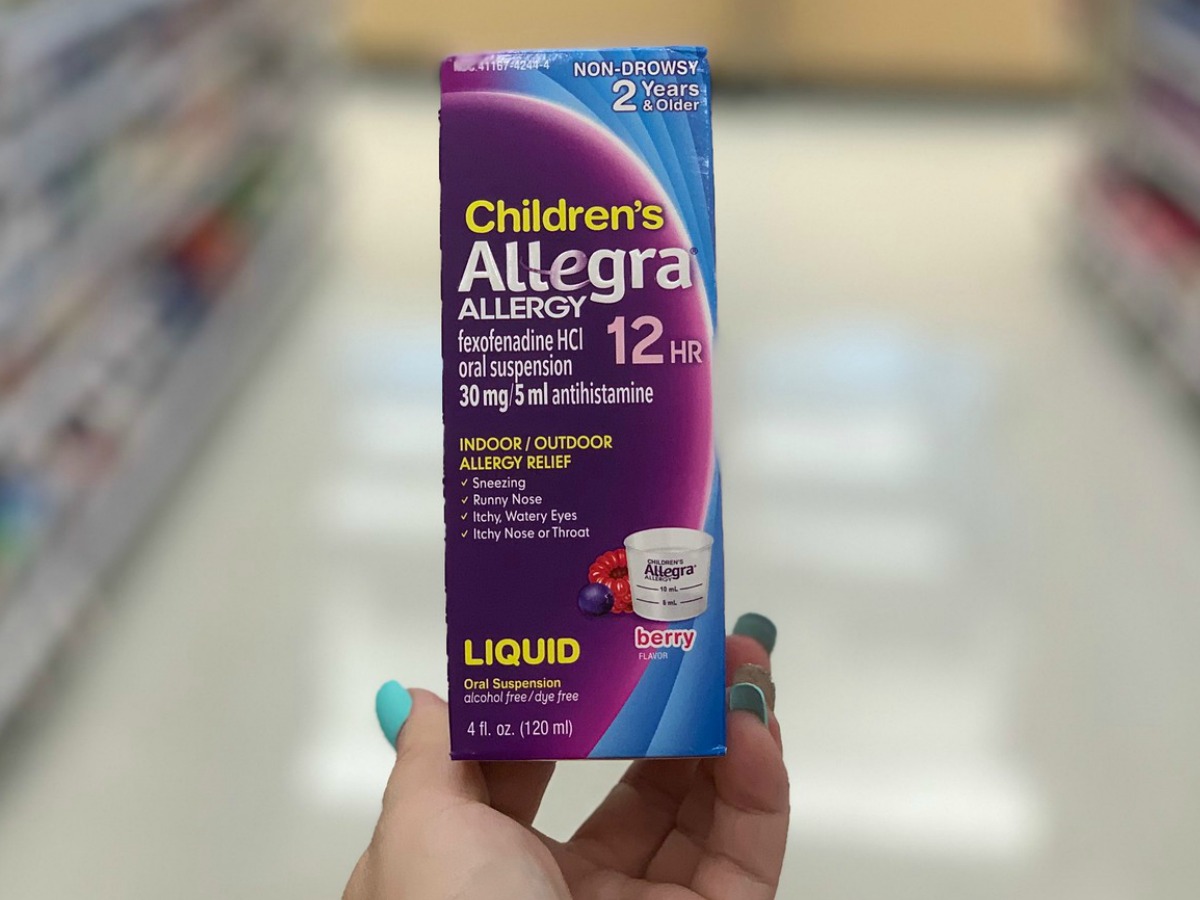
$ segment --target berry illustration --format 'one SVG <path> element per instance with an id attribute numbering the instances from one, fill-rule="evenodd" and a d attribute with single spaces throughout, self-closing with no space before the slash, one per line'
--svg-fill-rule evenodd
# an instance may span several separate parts
<path id="1" fill-rule="evenodd" d="M 607 586 L 597 583 L 589 583 L 582 588 L 578 596 L 578 604 L 581 612 L 589 616 L 599 617 L 607 614 L 613 610 L 614 604 L 613 592 Z"/>
<path id="2" fill-rule="evenodd" d="M 618 614 L 632 612 L 632 601 L 625 548 L 602 553 L 589 567 L 588 578 L 591 583 L 603 585 L 611 590 L 614 600 L 612 612 Z"/>

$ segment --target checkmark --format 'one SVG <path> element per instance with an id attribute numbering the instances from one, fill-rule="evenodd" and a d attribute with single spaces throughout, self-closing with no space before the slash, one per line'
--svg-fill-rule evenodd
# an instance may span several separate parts
<path id="1" fill-rule="evenodd" d="M 464 506 L 468 503 L 469 497 L 463 497 L 461 501 Z"/>
<path id="2" fill-rule="evenodd" d="M 461 536 L 465 539 L 468 535 L 469 531 L 465 530 L 461 532 Z"/>
<path id="3" fill-rule="evenodd" d="M 467 479 L 462 480 L 461 485 L 462 487 L 466 487 L 469 481 L 469 478 Z"/>
<path id="4" fill-rule="evenodd" d="M 462 520 L 465 521 L 470 513 L 463 513 L 461 517 Z"/>

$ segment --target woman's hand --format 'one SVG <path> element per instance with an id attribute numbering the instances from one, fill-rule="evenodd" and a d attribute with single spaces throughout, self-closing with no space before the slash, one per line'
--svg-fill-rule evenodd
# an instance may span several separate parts
<path id="1" fill-rule="evenodd" d="M 382 688 L 376 705 L 382 725 L 397 747 L 396 763 L 384 795 L 383 811 L 370 846 L 351 877 L 344 900 L 626 900 L 768 900 L 776 894 L 786 843 L 790 800 L 778 724 L 770 710 L 769 653 L 774 643 L 774 627 L 761 616 L 743 616 L 728 642 L 729 712 L 727 757 L 707 760 L 645 760 L 632 763 L 621 780 L 569 841 L 560 844 L 531 828 L 554 768 L 553 763 L 475 763 L 450 761 L 447 704 L 426 691 L 407 692 L 394 682 Z"/>

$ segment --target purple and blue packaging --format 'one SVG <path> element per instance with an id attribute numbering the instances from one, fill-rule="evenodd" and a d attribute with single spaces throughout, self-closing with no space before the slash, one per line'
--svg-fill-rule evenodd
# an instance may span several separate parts
<path id="1" fill-rule="evenodd" d="M 519 51 L 451 57 L 442 66 L 441 145 L 442 328 L 447 612 L 452 757 L 471 760 L 708 757 L 725 753 L 724 575 L 720 477 L 713 432 L 713 350 L 717 308 L 709 66 L 703 47 Z"/>

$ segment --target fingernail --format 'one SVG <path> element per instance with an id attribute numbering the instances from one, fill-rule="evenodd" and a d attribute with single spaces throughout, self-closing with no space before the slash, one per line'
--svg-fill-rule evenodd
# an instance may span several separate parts
<path id="1" fill-rule="evenodd" d="M 768 722 L 768 715 L 767 702 L 761 689 L 756 685 L 748 683 L 738 683 L 731 687 L 729 695 L 729 710 L 734 711 L 746 711 L 754 713 L 765 726 Z"/>
<path id="2" fill-rule="evenodd" d="M 394 747 L 399 733 L 410 715 L 413 703 L 411 695 L 397 681 L 389 681 L 380 688 L 376 697 L 376 713 L 379 724 L 390 745 Z"/>
<path id="3" fill-rule="evenodd" d="M 763 667 L 753 664 L 743 664 L 734 671 L 731 679 L 732 683 L 749 683 L 757 686 L 763 693 L 769 709 L 774 710 L 776 705 L 776 688 L 770 673 Z"/>
<path id="4" fill-rule="evenodd" d="M 757 641 L 770 655 L 775 647 L 777 636 L 777 629 L 773 622 L 766 617 L 759 614 L 751 613 L 741 616 L 737 621 L 732 632 L 736 635 L 749 637 Z"/>

